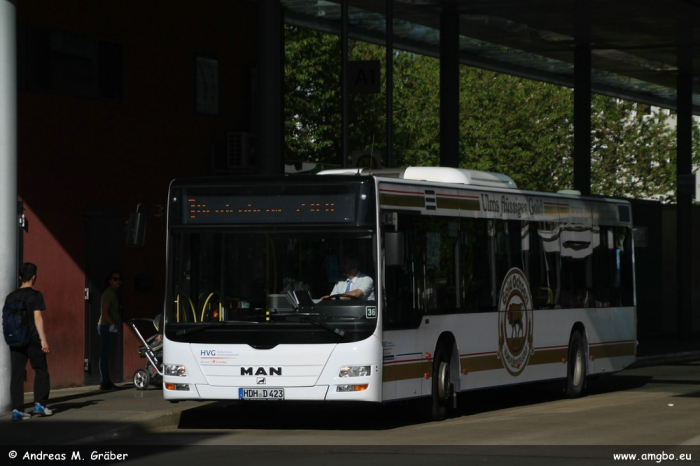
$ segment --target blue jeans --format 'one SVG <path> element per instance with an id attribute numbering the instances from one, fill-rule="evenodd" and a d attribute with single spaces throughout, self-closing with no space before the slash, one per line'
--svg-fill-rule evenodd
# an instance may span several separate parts
<path id="1" fill-rule="evenodd" d="M 109 372 L 109 359 L 114 340 L 116 333 L 109 332 L 110 325 L 97 325 L 98 333 L 101 338 L 101 352 L 99 364 L 100 376 L 101 383 L 111 383 Z"/>

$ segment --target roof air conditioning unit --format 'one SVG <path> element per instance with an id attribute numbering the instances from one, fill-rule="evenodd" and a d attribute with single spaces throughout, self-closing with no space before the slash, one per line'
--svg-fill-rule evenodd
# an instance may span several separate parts
<path id="1" fill-rule="evenodd" d="M 257 135 L 252 133 L 238 132 L 229 132 L 227 138 L 227 168 L 243 168 L 255 165 L 256 155 Z"/>

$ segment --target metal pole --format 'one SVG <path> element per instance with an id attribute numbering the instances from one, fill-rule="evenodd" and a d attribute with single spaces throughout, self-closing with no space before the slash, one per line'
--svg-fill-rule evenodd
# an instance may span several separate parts
<path id="1" fill-rule="evenodd" d="M 342 138 L 341 146 L 342 167 L 346 169 L 348 160 L 349 134 L 349 107 L 348 82 L 348 0 L 342 0 L 341 4 L 341 94 L 342 102 L 341 106 L 342 122 Z"/>
<path id="2" fill-rule="evenodd" d="M 394 55 L 393 44 L 393 0 L 386 0 L 386 157 L 385 166 L 388 168 L 392 167 L 393 161 L 393 87 L 393 59 Z"/>
<path id="3" fill-rule="evenodd" d="M 16 287 L 17 279 L 16 261 L 17 227 L 17 74 L 16 47 L 16 6 L 14 0 L 0 0 L 0 187 L 0 258 L 0 297 L 4 301 L 4 297 Z M 11 409 L 9 386 L 11 374 L 9 348 L 3 341 L 0 345 L 0 412 L 5 412 Z"/>

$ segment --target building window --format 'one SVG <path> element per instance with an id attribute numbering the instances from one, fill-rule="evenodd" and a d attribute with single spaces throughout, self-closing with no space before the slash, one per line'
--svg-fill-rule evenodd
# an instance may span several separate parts
<path id="1" fill-rule="evenodd" d="M 123 48 L 121 44 L 86 36 L 43 29 L 27 25 L 20 25 L 18 36 L 18 61 L 20 74 L 19 87 L 24 90 L 53 92 L 66 95 L 90 98 L 98 98 L 119 101 L 123 100 Z"/>

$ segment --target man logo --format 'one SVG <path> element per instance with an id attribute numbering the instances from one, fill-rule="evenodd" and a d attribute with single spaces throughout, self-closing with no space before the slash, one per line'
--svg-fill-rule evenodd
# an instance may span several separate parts
<path id="1" fill-rule="evenodd" d="M 512 268 L 506 275 L 500 292 L 498 306 L 498 331 L 499 335 L 498 348 L 498 357 L 502 362 L 506 370 L 513 376 L 520 375 L 528 363 L 530 356 L 534 354 L 533 337 L 533 323 L 532 298 L 527 279 L 522 271 L 517 268 Z"/>
<path id="2" fill-rule="evenodd" d="M 282 375 L 282 367 L 271 367 L 266 370 L 265 368 L 261 367 L 256 368 L 250 367 L 241 367 L 240 372 L 242 376 L 250 375 L 261 376 L 261 375 L 266 376 Z"/>
<path id="3" fill-rule="evenodd" d="M 258 377 L 256 383 L 259 384 L 266 384 L 266 378 L 262 377 Z"/>

